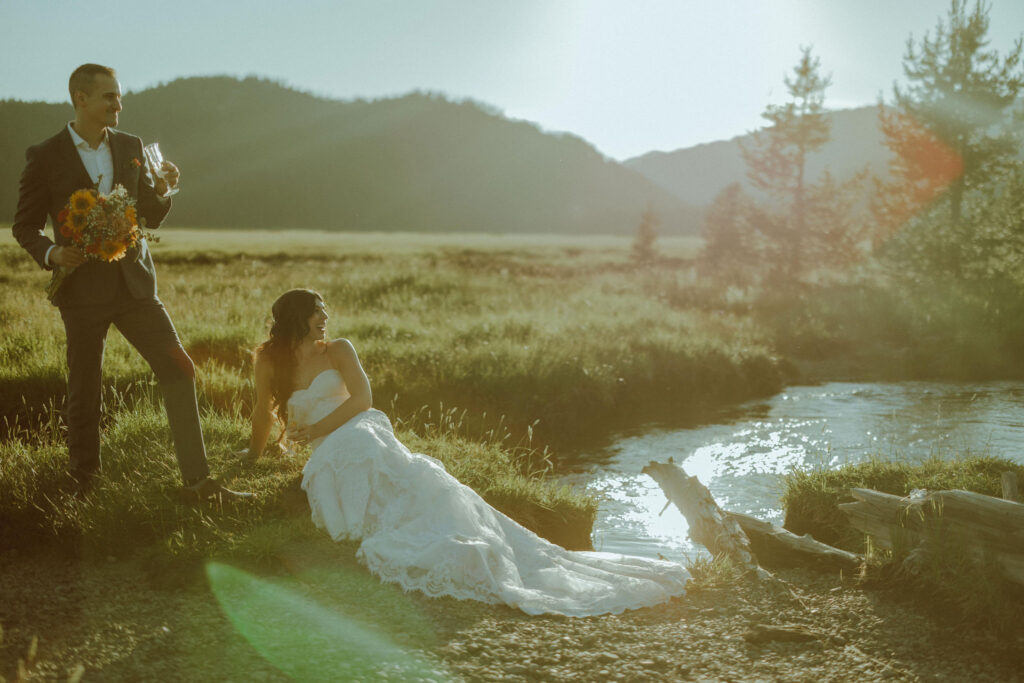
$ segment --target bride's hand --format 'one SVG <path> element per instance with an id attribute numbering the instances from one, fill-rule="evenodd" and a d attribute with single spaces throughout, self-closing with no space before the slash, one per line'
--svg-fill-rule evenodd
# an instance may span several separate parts
<path id="1" fill-rule="evenodd" d="M 289 439 L 297 444 L 304 445 L 308 444 L 313 438 L 311 431 L 311 426 L 307 425 L 290 427 L 287 433 Z"/>

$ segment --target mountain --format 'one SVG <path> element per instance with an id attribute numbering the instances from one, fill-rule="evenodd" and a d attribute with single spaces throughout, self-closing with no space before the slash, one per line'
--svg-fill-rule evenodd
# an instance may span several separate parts
<path id="1" fill-rule="evenodd" d="M 633 234 L 647 205 L 657 213 L 662 233 L 687 234 L 699 231 L 702 212 L 647 179 L 643 174 L 602 156 L 593 146 L 576 136 L 545 132 L 532 123 L 510 120 L 485 105 L 469 101 L 454 102 L 437 95 L 414 93 L 392 99 L 341 101 L 321 98 L 257 78 L 204 77 L 183 79 L 126 96 L 119 127 L 161 144 L 166 155 L 182 169 L 182 186 L 168 224 L 193 227 L 318 228 L 334 230 L 524 232 Z M 0 103 L 0 218 L 13 220 L 25 148 L 56 133 L 73 115 L 69 105 L 4 101 Z"/>
<path id="2" fill-rule="evenodd" d="M 740 182 L 746 190 L 750 189 L 739 144 L 751 138 L 749 134 L 728 140 L 699 145 L 670 152 L 652 152 L 624 161 L 624 165 L 638 171 L 688 204 L 702 206 L 709 204 L 720 191 L 731 183 Z M 889 154 L 877 121 L 877 106 L 835 111 L 829 113 L 832 124 L 831 140 L 819 150 L 809 155 L 807 168 L 810 178 L 817 178 L 827 167 L 836 179 L 844 179 L 867 167 L 871 173 L 882 176 L 886 173 Z"/>

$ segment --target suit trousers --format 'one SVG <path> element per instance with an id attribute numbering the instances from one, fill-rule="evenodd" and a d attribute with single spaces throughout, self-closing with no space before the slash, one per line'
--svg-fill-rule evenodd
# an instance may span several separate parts
<path id="1" fill-rule="evenodd" d="M 71 472 L 78 478 L 89 477 L 100 469 L 101 374 L 105 339 L 110 326 L 114 325 L 147 362 L 155 373 L 160 387 L 182 477 L 187 485 L 209 475 L 196 397 L 194 365 L 182 346 L 172 322 L 163 305 L 156 297 L 135 299 L 121 277 L 114 300 L 105 304 L 60 307 L 60 312 L 67 332 L 68 396 L 65 409 Z"/>

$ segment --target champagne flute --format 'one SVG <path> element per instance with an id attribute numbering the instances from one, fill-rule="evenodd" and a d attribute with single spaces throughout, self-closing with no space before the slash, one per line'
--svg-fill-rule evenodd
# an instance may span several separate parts
<path id="1" fill-rule="evenodd" d="M 145 146 L 143 151 L 147 161 L 153 174 L 166 182 L 166 175 L 162 168 L 164 158 L 158 143 L 153 142 Z M 168 184 L 168 191 L 164 193 L 163 197 L 168 197 L 175 194 L 179 191 L 177 187 L 172 187 Z"/>

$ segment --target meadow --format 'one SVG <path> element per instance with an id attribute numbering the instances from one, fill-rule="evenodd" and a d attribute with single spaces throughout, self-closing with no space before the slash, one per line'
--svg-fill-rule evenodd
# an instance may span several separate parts
<path id="1" fill-rule="evenodd" d="M 355 543 L 335 544 L 313 526 L 300 484 L 304 450 L 243 465 L 235 453 L 246 445 L 252 396 L 251 351 L 265 337 L 271 302 L 289 287 L 311 287 L 326 296 L 330 334 L 352 340 L 373 383 L 375 404 L 390 415 L 400 439 L 416 451 L 431 454 L 491 504 L 539 534 L 568 548 L 588 548 L 599 501 L 591 494 L 559 485 L 554 476 L 572 467 L 576 452 L 607 441 L 619 428 L 692 421 L 734 402 L 774 393 L 796 377 L 1018 376 L 1019 360 L 1010 351 L 1016 328 L 986 332 L 983 320 L 965 335 L 957 324 L 976 308 L 953 305 L 937 288 L 919 292 L 842 284 L 814 292 L 740 293 L 710 287 L 693 275 L 697 239 L 660 239 L 655 260 L 637 261 L 628 238 L 334 233 L 163 229 L 155 250 L 161 295 L 195 364 L 204 431 L 213 472 L 231 487 L 257 492 L 256 501 L 238 506 L 185 506 L 177 500 L 178 473 L 157 386 L 145 364 L 114 330 L 107 336 L 102 480 L 84 500 L 69 494 L 61 412 L 65 383 L 64 337 L 58 313 L 42 294 L 47 277 L 10 239 L 0 243 L 0 325 L 0 558 L 11 571 L 8 643 L 0 636 L 0 667 L 23 658 L 29 670 L 68 671 L 75 662 L 127 679 L 185 665 L 212 680 L 259 668 L 295 672 L 319 662 L 297 644 L 325 627 L 320 610 L 282 655 L 279 631 L 255 632 L 252 620 L 235 613 L 225 587 L 255 595 L 291 620 L 301 600 L 274 587 L 294 583 L 337 614 L 357 614 L 401 645 L 426 651 L 473 676 L 501 676 L 518 666 L 523 640 L 474 649 L 457 644 L 501 634 L 555 642 L 553 661 L 576 622 L 555 618 L 541 622 L 487 606 L 406 595 L 373 579 L 355 562 Z M 990 489 L 1007 462 L 930 463 L 923 470 L 886 462 L 832 472 L 795 472 L 787 479 L 787 522 L 860 550 L 864 539 L 851 536 L 835 510 L 853 484 L 905 495 L 909 487 Z M 727 562 L 698 560 L 689 567 L 697 579 L 685 601 L 672 601 L 672 617 L 640 611 L 636 626 L 615 617 L 579 621 L 594 632 L 579 644 L 581 656 L 633 637 L 636 627 L 667 662 L 682 638 L 660 630 L 662 618 L 692 630 L 689 604 L 713 605 L 699 613 L 728 614 L 729 597 L 747 588 Z M 945 566 L 892 591 L 909 595 L 953 585 L 940 604 L 971 620 L 1004 626 L 1019 591 L 997 581 L 976 581 L 986 567 L 960 561 L 952 575 Z M 62 596 L 81 590 L 102 611 L 115 603 L 163 635 L 171 613 L 171 645 L 136 646 L 100 632 L 104 624 Z M 820 615 L 821 629 L 843 628 L 832 582 L 810 582 L 800 604 Z M 882 568 L 897 558 L 876 556 L 866 578 L 892 587 Z M 713 639 L 733 628 L 716 615 L 707 626 Z M 491 650 L 511 659 L 492 671 L 481 652 Z M 109 574 L 140 588 L 117 595 L 109 584 Z M 913 646 L 911 655 L 931 661 L 937 651 Z M 48 651 L 33 665 L 37 632 Z M 624 663 L 649 661 L 633 653 Z"/>
<path id="2" fill-rule="evenodd" d="M 105 486 L 85 505 L 61 494 L 64 459 L 60 414 L 65 374 L 63 331 L 56 311 L 41 294 L 47 278 L 15 244 L 0 245 L 5 297 L 0 306 L 0 413 L 3 417 L 0 544 L 22 546 L 74 535 L 95 548 L 117 547 L 125 537 L 161 544 L 174 553 L 203 553 L 245 545 L 248 531 L 302 509 L 304 502 L 297 486 L 304 454 L 242 468 L 233 454 L 245 445 L 252 395 L 251 350 L 265 338 L 271 302 L 289 287 L 310 287 L 324 294 L 330 314 L 329 333 L 352 340 L 372 382 L 376 406 L 388 413 L 409 445 L 442 458 L 450 470 L 493 504 L 541 534 L 568 547 L 587 547 L 597 502 L 590 496 L 555 485 L 546 474 L 565 468 L 564 454 L 606 438 L 615 427 L 658 420 L 683 420 L 697 412 L 780 389 L 783 377 L 769 345 L 747 315 L 681 306 L 664 292 L 686 286 L 695 240 L 664 240 L 656 265 L 634 262 L 627 238 L 216 231 L 162 230 L 154 249 L 161 295 L 197 368 L 199 398 L 211 463 L 230 485 L 259 492 L 259 504 L 221 516 L 180 508 L 167 494 L 176 486 L 176 471 L 156 385 L 147 366 L 116 332 L 109 333 L 105 358 Z"/>

